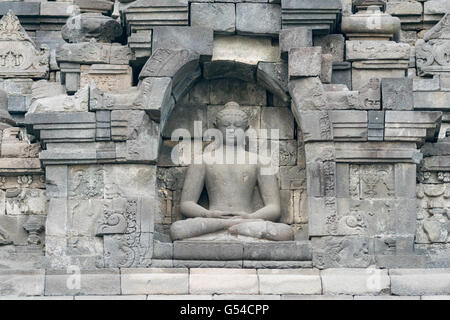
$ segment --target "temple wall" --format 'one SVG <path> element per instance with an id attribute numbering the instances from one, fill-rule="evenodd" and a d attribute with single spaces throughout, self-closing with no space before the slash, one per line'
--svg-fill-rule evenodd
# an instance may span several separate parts
<path id="1" fill-rule="evenodd" d="M 448 59 L 450 44 L 450 7 L 447 0 L 321 0 L 299 1 L 295 0 L 209 1 L 198 0 L 128 1 L 52 1 L 0 2 L 0 231 L 0 296 L 100 296 L 127 295 L 150 300 L 163 295 L 199 295 L 208 300 L 236 294 L 282 299 L 308 297 L 312 299 L 338 295 L 351 299 L 363 296 L 415 296 L 450 295 L 450 65 Z M 268 137 L 270 158 L 277 159 L 277 181 L 281 202 L 281 217 L 278 222 L 292 228 L 294 236 L 290 241 L 171 241 L 170 230 L 173 223 L 185 219 L 179 209 L 187 167 L 210 143 L 196 139 L 214 126 L 216 115 L 229 101 L 236 101 L 249 118 L 249 127 L 256 131 L 258 143 L 263 141 L 262 130 L 278 130 L 278 138 Z M 81 275 L 81 289 L 65 288 L 70 274 Z M 253 197 L 255 210 L 265 206 L 257 187 Z M 175 131 L 190 134 L 187 140 L 172 139 Z M 208 209 L 206 186 L 198 203 Z M 348 279 L 359 279 L 348 287 Z"/>

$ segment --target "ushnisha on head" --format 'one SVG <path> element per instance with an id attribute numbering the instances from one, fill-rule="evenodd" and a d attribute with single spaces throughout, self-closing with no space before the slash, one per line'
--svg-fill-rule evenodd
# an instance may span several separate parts
<path id="1" fill-rule="evenodd" d="M 243 111 L 238 103 L 234 102 L 228 102 L 223 110 L 219 111 L 216 116 L 215 127 L 220 130 L 224 138 L 224 143 L 228 145 L 238 143 L 243 141 L 245 132 L 249 126 L 249 119 L 247 113 Z"/>
<path id="2" fill-rule="evenodd" d="M 249 121 L 247 113 L 243 111 L 238 103 L 232 101 L 225 104 L 225 108 L 218 112 L 216 116 L 215 126 L 218 128 L 221 126 L 239 128 L 246 130 L 248 127 L 248 121 Z"/>

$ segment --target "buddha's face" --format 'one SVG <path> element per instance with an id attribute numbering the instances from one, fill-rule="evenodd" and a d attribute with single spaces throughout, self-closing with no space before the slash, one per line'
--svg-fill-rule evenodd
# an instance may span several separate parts
<path id="1" fill-rule="evenodd" d="M 225 145 L 235 145 L 242 144 L 245 140 L 245 132 L 248 128 L 248 122 L 246 118 L 238 114 L 226 114 L 218 118 L 216 122 L 216 126 L 218 130 L 222 133 Z"/>

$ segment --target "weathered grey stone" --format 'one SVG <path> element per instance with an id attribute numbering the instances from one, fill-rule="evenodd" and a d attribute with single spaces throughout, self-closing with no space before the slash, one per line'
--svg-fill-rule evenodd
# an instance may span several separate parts
<path id="1" fill-rule="evenodd" d="M 189 6 L 187 0 L 167 0 L 155 2 L 150 2 L 143 0 L 139 0 L 128 5 L 124 11 L 124 15 L 131 32 L 134 32 L 142 30 L 148 30 L 155 26 L 171 26 L 176 25 L 183 26 L 187 26 L 189 21 Z"/>
<path id="2" fill-rule="evenodd" d="M 259 294 L 258 281 L 256 270 L 246 269 L 194 269 L 196 268 L 190 270 L 189 279 L 189 294 Z"/>
<path id="3" fill-rule="evenodd" d="M 275 95 L 279 98 L 284 102 L 288 102 L 289 98 L 286 93 L 288 92 L 288 69 L 287 64 L 283 63 L 275 63 L 259 62 L 257 69 L 257 80 L 259 84 Z"/>
<path id="4" fill-rule="evenodd" d="M 303 111 L 310 110 L 321 110 L 326 109 L 326 97 L 323 85 L 318 77 L 306 77 L 304 78 L 297 79 L 289 81 L 289 91 L 293 101 L 294 106 L 292 108 L 294 116 L 299 120 L 299 113 Z"/>
<path id="5" fill-rule="evenodd" d="M 304 168 L 296 166 L 281 166 L 280 169 L 280 181 L 281 189 L 294 189 L 304 188 L 306 176 Z"/>
<path id="6" fill-rule="evenodd" d="M 327 83 L 327 84 L 331 83 L 332 79 L 332 72 L 333 68 L 332 61 L 332 55 L 330 54 L 322 54 L 322 58 L 321 69 L 320 78 L 323 83 Z"/>
<path id="7" fill-rule="evenodd" d="M 273 42 L 271 37 L 253 36 L 229 35 L 215 35 L 214 40 L 214 49 L 212 61 L 233 61 L 245 64 L 255 65 L 259 62 L 279 62 L 279 44 Z"/>
<path id="8" fill-rule="evenodd" d="M 148 59 L 139 76 L 140 80 L 147 77 L 172 77 L 175 84 L 176 83 L 184 76 L 183 72 L 188 72 L 192 69 L 196 69 L 198 66 L 198 62 L 199 56 L 196 52 L 189 50 L 158 49 L 153 52 L 152 56 Z"/>
<path id="9" fill-rule="evenodd" d="M 294 118 L 291 112 L 288 108 L 284 107 L 263 107 L 261 115 L 261 128 L 269 130 L 268 135 L 274 134 L 270 130 L 278 130 L 278 135 L 279 139 L 294 139 Z M 272 136 L 268 136 L 269 139 Z"/>
<path id="10" fill-rule="evenodd" d="M 434 141 L 438 135 L 438 130 L 437 132 L 442 115 L 440 112 L 435 112 L 431 111 L 427 112 L 411 111 L 385 111 L 385 140 L 394 141 Z"/>
<path id="11" fill-rule="evenodd" d="M 118 269 L 104 269 L 100 270 L 82 270 L 78 273 L 75 271 L 67 271 L 47 270 L 45 277 L 45 295 L 51 296 L 58 295 L 98 295 L 119 294 L 121 293 L 120 286 L 120 274 Z"/>
<path id="12" fill-rule="evenodd" d="M 242 268 L 243 266 L 242 260 L 230 260 L 232 261 L 226 260 L 173 260 L 173 267 L 178 268 L 216 268 L 220 269 L 224 268 L 228 269 L 233 268 L 231 269 Z"/>
<path id="13" fill-rule="evenodd" d="M 383 78 L 381 82 L 382 97 L 382 101 L 383 109 L 388 110 L 413 110 L 414 106 L 413 85 L 413 79 L 409 78 Z"/>
<path id="14" fill-rule="evenodd" d="M 292 241 L 294 242 L 284 242 L 262 243 L 245 243 L 244 246 L 243 256 L 244 260 L 261 260 L 259 261 L 268 260 L 273 260 L 277 261 L 281 260 L 288 261 L 304 261 L 311 260 L 311 249 L 310 245 L 306 242 Z"/>
<path id="15" fill-rule="evenodd" d="M 366 111 L 353 111 L 337 110 L 328 111 L 328 116 L 330 120 L 332 127 L 333 135 L 333 139 L 336 141 L 344 140 L 345 141 L 355 141 L 359 140 L 366 141 L 368 134 L 368 128 L 367 126 L 368 120 Z"/>
<path id="16" fill-rule="evenodd" d="M 276 4 L 256 3 L 236 3 L 236 30 L 238 34 L 248 34 L 273 35 L 273 36 L 277 35 L 281 28 L 281 10 L 280 5 Z"/>
<path id="17" fill-rule="evenodd" d="M 217 79 L 228 78 L 232 78 L 242 80 L 248 82 L 254 82 L 255 80 L 256 66 L 247 64 L 241 62 L 235 61 L 215 61 L 211 62 L 204 62 L 203 74 L 204 78 L 208 80 Z"/>
<path id="18" fill-rule="evenodd" d="M 291 49 L 303 47 L 313 47 L 312 29 L 303 27 L 299 27 L 295 28 L 283 29 L 281 30 L 279 35 L 280 49 L 280 55 L 283 59 L 287 60 L 288 54 Z"/>
<path id="19" fill-rule="evenodd" d="M 249 269 L 287 269 L 312 268 L 312 261 L 277 261 L 261 260 L 263 261 L 255 260 L 244 260 L 242 268 Z"/>
<path id="20" fill-rule="evenodd" d="M 322 294 L 322 284 L 318 270 L 265 270 L 257 270 L 258 274 L 260 293 L 263 294 Z"/>
<path id="21" fill-rule="evenodd" d="M 174 269 L 161 269 L 157 268 L 139 269 L 129 269 L 123 268 L 121 271 L 121 294 L 139 295 L 142 294 L 188 294 L 189 278 L 188 270 L 176 268 Z"/>
<path id="22" fill-rule="evenodd" d="M 191 25 L 201 27 L 212 29 L 219 34 L 234 34 L 236 27 L 236 12 L 235 5 L 231 3 L 192 3 L 190 8 L 191 12 Z"/>
<path id="23" fill-rule="evenodd" d="M 283 295 L 281 300 L 353 300 L 353 296 L 351 295 L 300 295 Z"/>
<path id="24" fill-rule="evenodd" d="M 239 101 L 240 104 L 244 106 L 263 106 L 267 105 L 267 100 L 265 90 L 256 84 L 233 79 L 219 79 L 210 81 L 210 102 L 214 105 L 223 105 L 229 101 Z"/>
<path id="25" fill-rule="evenodd" d="M 345 45 L 344 36 L 340 34 L 329 34 L 331 35 L 318 36 L 314 37 L 313 42 L 314 40 L 314 46 L 318 46 L 322 47 L 322 54 L 332 54 L 332 63 L 339 62 L 344 62 L 344 47 Z M 292 30 L 291 28 L 287 30 Z"/>
<path id="26" fill-rule="evenodd" d="M 61 31 L 62 36 L 66 41 L 75 43 L 87 41 L 92 38 L 96 39 L 100 42 L 110 43 L 111 42 L 122 34 L 122 29 L 119 22 L 109 17 L 96 13 L 83 13 L 69 18 Z"/>
<path id="27" fill-rule="evenodd" d="M 198 53 L 204 58 L 209 60 L 213 53 L 213 30 L 199 27 L 168 27 L 153 27 L 152 48 L 153 50 L 162 49 L 168 49 L 177 50 L 188 49 Z"/>
<path id="28" fill-rule="evenodd" d="M 167 122 L 162 133 L 163 137 L 170 139 L 175 130 L 180 129 L 185 129 L 189 131 L 191 137 L 194 137 L 195 133 L 195 121 L 201 122 L 202 135 L 207 128 L 207 109 L 205 105 L 191 104 L 186 104 L 180 103 L 176 105 Z"/>
<path id="29" fill-rule="evenodd" d="M 365 268 L 371 265 L 372 258 L 371 255 L 371 244 L 368 237 L 348 236 L 344 237 L 329 237 L 313 238 L 313 265 L 319 269 L 326 268 Z"/>
<path id="30" fill-rule="evenodd" d="M 398 43 L 390 41 L 378 41 L 356 40 L 346 41 L 346 60 L 350 61 L 367 60 L 409 60 L 410 54 L 410 45 L 403 43 Z"/>
<path id="31" fill-rule="evenodd" d="M 44 294 L 45 270 L 0 270 L 0 296 L 39 296 Z"/>
<path id="32" fill-rule="evenodd" d="M 242 243 L 225 242 L 209 242 L 201 241 L 203 242 L 191 241 L 174 241 L 174 259 L 187 260 L 242 260 L 243 257 L 244 247 Z"/>
<path id="33" fill-rule="evenodd" d="M 5 2 L 7 1 L 0 3 L 0 15 L 5 15 L 11 10 L 15 15 L 20 16 L 39 16 L 40 14 L 40 3 L 33 2 L 19 3 L 11 1 Z"/>
<path id="34" fill-rule="evenodd" d="M 291 79 L 299 77 L 312 77 L 321 75 L 322 57 L 322 47 L 304 47 L 302 48 L 294 48 L 289 51 L 289 78 Z"/>
<path id="35" fill-rule="evenodd" d="M 327 108 L 335 110 L 356 109 L 364 109 L 361 103 L 359 92 L 355 91 L 349 91 L 348 88 L 344 85 L 328 84 L 324 84 L 323 87 L 324 88 L 327 101 Z"/>
<path id="36" fill-rule="evenodd" d="M 391 288 L 392 294 L 397 295 L 413 296 L 416 295 L 448 295 L 450 288 L 449 282 L 450 280 L 450 274 L 449 269 L 392 269 L 388 271 L 391 281 Z"/>
<path id="37" fill-rule="evenodd" d="M 323 294 L 328 295 L 340 295 L 344 294 L 367 295 L 384 295 L 390 293 L 390 281 L 387 270 L 384 270 L 372 268 L 368 268 L 364 269 L 329 269 L 321 271 L 321 275 L 323 290 Z"/>
<path id="38" fill-rule="evenodd" d="M 332 78 L 331 83 L 336 84 L 343 84 L 347 86 L 351 91 L 352 87 L 352 72 L 351 63 L 349 62 L 334 62 L 333 65 Z"/>
<path id="39" fill-rule="evenodd" d="M 360 99 L 360 103 L 361 107 L 367 110 L 381 110 L 381 86 L 379 78 L 371 78 L 365 85 L 359 86 Z"/>
<path id="40" fill-rule="evenodd" d="M 331 0 L 319 1 L 321 2 L 313 1 L 301 1 L 301 2 L 294 0 L 281 0 L 282 12 L 282 29 L 300 26 L 311 28 L 315 32 L 325 34 L 332 33 L 336 28 L 342 6 L 341 1 Z"/>
<path id="41" fill-rule="evenodd" d="M 383 141 L 384 137 L 384 123 L 385 115 L 384 111 L 377 111 L 369 110 L 368 113 L 368 140 L 371 141 Z"/>
<path id="42" fill-rule="evenodd" d="M 3 32 L 0 32 L 0 54 L 4 57 L 4 61 L 0 67 L 0 75 L 4 78 L 10 78 L 14 77 L 23 78 L 47 78 L 49 70 L 49 57 L 50 55 L 48 46 L 44 45 L 40 48 L 36 49 L 34 42 L 26 32 L 20 23 L 16 15 L 11 10 L 4 14 L 0 22 Z M 3 2 L 2 4 L 8 4 Z"/>

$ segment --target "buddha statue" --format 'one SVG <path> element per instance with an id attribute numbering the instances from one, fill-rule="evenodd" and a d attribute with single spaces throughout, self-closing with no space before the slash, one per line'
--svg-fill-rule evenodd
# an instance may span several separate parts
<path id="1" fill-rule="evenodd" d="M 204 151 L 200 161 L 196 161 L 188 167 L 181 196 L 180 209 L 181 213 L 186 219 L 177 221 L 172 224 L 170 231 L 172 240 L 226 240 L 249 241 L 287 241 L 295 239 L 293 229 L 288 225 L 277 222 L 281 216 L 279 187 L 275 174 L 263 169 L 270 165 L 270 160 L 264 159 L 257 154 L 246 151 L 244 143 L 240 143 L 239 138 L 249 127 L 247 114 L 241 110 L 239 104 L 232 102 L 228 102 L 224 109 L 217 113 L 215 126 L 223 136 L 223 142 L 217 144 L 214 150 Z M 254 210 L 252 194 L 257 186 L 263 203 L 262 209 Z M 201 207 L 198 202 L 204 188 L 206 188 L 209 200 L 209 208 Z M 244 156 L 245 161 L 238 161 L 239 154 Z M 229 154 L 234 155 L 230 160 Z"/>

